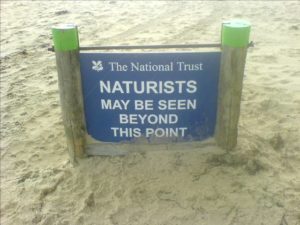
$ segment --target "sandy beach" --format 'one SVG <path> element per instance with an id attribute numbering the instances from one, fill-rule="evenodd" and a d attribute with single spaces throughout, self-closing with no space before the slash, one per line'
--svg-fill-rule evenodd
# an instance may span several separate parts
<path id="1" fill-rule="evenodd" d="M 1 225 L 156 225 L 300 225 L 300 16 L 300 2 L 296 1 L 107 1 L 1 1 L 1 196 Z M 75 23 L 79 28 L 81 46 L 160 44 L 218 43 L 220 38 L 220 26 L 222 21 L 237 18 L 246 20 L 252 23 L 251 39 L 256 45 L 248 50 L 242 99 L 237 148 L 228 152 L 217 149 L 193 149 L 185 148 L 178 150 L 136 152 L 120 157 L 91 157 L 81 160 L 75 167 L 70 163 L 62 120 L 59 98 L 58 82 L 54 53 L 46 50 L 52 45 L 51 27 L 63 23 Z"/>

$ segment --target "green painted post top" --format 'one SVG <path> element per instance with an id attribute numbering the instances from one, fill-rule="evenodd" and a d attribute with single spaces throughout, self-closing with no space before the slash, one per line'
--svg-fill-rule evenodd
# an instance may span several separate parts
<path id="1" fill-rule="evenodd" d="M 249 44 L 249 40 L 251 24 L 249 22 L 240 20 L 235 20 L 231 21 L 223 22 L 222 25 L 221 38 L 222 46 L 227 46 L 237 48 L 241 47 L 245 47 Z"/>
<path id="2" fill-rule="evenodd" d="M 55 51 L 69 51 L 79 49 L 79 43 L 77 26 L 76 26 L 72 24 L 61 24 L 63 25 L 56 26 L 52 28 L 52 31 L 54 46 Z"/>

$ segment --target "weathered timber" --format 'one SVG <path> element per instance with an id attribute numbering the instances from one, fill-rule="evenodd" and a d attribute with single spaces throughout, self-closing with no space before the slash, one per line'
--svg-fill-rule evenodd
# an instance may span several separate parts
<path id="1" fill-rule="evenodd" d="M 217 119 L 215 134 L 216 140 L 219 146 L 227 150 L 233 149 L 237 145 L 238 125 L 242 92 L 244 72 L 247 52 L 247 48 L 249 43 L 250 25 L 249 23 L 242 21 L 231 21 L 233 22 L 223 23 L 222 28 L 222 48 L 220 72 L 219 85 Z"/>
<path id="2" fill-rule="evenodd" d="M 63 122 L 67 140 L 67 144 L 72 163 L 75 163 L 77 158 L 81 158 L 85 156 L 85 135 L 86 131 L 84 113 L 80 68 L 79 55 L 79 48 L 77 32 L 77 27 L 68 25 L 70 26 L 53 28 L 53 32 L 55 48 L 57 70 L 58 74 L 61 108 L 62 108 Z"/>
<path id="3" fill-rule="evenodd" d="M 227 150 L 231 149 L 235 147 L 237 143 L 238 128 L 238 124 L 240 112 L 240 106 L 242 91 L 244 70 L 247 51 L 247 48 L 235 48 L 224 46 L 222 50 L 220 71 L 219 90 L 218 105 L 217 118 L 216 135 L 217 143 L 222 147 Z"/>

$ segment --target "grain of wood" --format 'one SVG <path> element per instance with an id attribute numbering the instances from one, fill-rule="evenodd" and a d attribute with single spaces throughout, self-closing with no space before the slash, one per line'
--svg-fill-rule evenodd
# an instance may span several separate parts
<path id="1" fill-rule="evenodd" d="M 76 162 L 76 158 L 80 158 L 84 157 L 85 153 L 85 132 L 86 130 L 85 125 L 84 112 L 82 92 L 81 84 L 81 80 L 79 58 L 79 54 L 78 50 L 74 50 L 70 51 L 56 51 L 56 59 L 60 94 L 60 98 L 62 110 L 64 126 L 67 139 L 68 148 L 71 159 L 72 162 Z"/>
<path id="2" fill-rule="evenodd" d="M 224 46 L 222 48 L 221 63 L 220 72 L 218 106 L 217 116 L 216 135 L 216 139 L 219 146 L 227 150 L 231 150 L 235 147 L 237 143 L 238 127 L 238 123 L 240 112 L 240 105 L 242 93 L 243 80 L 245 64 L 246 57 L 247 51 L 247 47 L 241 48 L 235 48 Z"/>

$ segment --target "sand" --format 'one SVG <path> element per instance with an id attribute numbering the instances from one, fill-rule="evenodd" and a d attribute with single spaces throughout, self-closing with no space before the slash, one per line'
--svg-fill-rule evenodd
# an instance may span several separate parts
<path id="1" fill-rule="evenodd" d="M 209 1 L 169 2 L 158 1 L 148 2 L 124 2 L 110 1 L 100 2 L 84 1 L 80 2 L 36 1 L 1 1 L 1 225 L 37 224 L 42 225 L 143 225 L 181 225 L 185 224 L 226 225 L 300 225 L 300 40 L 300 3 L 296 1 L 275 2 L 265 1 L 214 2 Z M 238 146 L 235 150 L 228 152 L 216 149 L 190 149 L 186 146 L 182 151 L 138 152 L 121 157 L 91 157 L 83 160 L 74 168 L 69 160 L 62 122 L 54 54 L 46 49 L 52 44 L 50 28 L 60 23 L 72 22 L 78 25 L 80 30 L 80 41 L 82 46 L 99 45 L 213 43 L 219 41 L 221 21 L 234 18 L 246 19 L 253 24 L 251 37 L 256 47 L 249 49 L 245 74 L 239 130 Z"/>

